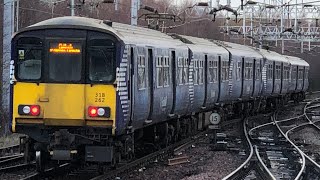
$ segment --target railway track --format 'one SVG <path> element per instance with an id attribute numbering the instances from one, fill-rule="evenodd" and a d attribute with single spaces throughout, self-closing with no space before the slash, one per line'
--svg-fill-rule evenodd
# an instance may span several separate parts
<path id="1" fill-rule="evenodd" d="M 307 163 L 305 172 L 304 179 L 308 179 L 319 180 L 320 178 L 319 173 L 320 175 L 320 162 L 318 148 L 320 147 L 314 143 L 303 143 L 306 142 L 310 142 L 319 139 L 320 133 L 320 128 L 318 124 L 320 123 L 319 115 L 320 109 L 320 98 L 317 98 L 306 104 L 303 111 L 303 117 L 306 122 L 298 124 L 295 126 L 290 128 L 283 132 L 287 138 L 299 148 L 305 157 Z M 317 134 L 319 136 L 314 136 L 308 139 L 309 138 L 299 139 L 293 137 L 298 136 L 305 131 L 309 133 L 312 132 L 316 135 Z M 313 121 L 312 117 L 316 117 Z M 279 130 L 282 127 L 279 125 Z M 317 111 L 313 111 L 317 109 Z"/>
<path id="2" fill-rule="evenodd" d="M 278 179 L 275 169 L 270 168 L 270 161 L 267 157 L 277 157 L 285 162 L 290 158 L 300 159 L 294 156 L 293 154 L 300 154 L 302 163 L 299 172 L 293 172 L 288 179 L 298 179 L 302 177 L 318 177 L 320 167 L 317 161 L 310 154 L 310 152 L 306 152 L 300 147 L 296 146 L 294 142 L 290 143 L 289 135 L 305 126 L 311 126 L 313 125 L 319 129 L 316 125 L 320 120 L 312 121 L 309 116 L 315 114 L 314 109 L 320 108 L 319 98 L 311 102 L 307 102 L 307 104 L 304 108 L 304 113 L 287 119 L 277 120 L 275 115 L 271 116 L 273 121 L 266 122 L 260 125 L 254 126 L 250 126 L 251 121 L 248 119 L 243 122 L 243 129 L 248 145 L 247 154 L 249 154 L 245 162 L 233 172 L 223 179 L 226 179 L 274 179 Z M 17 145 L 9 147 L 9 150 L 1 149 L 6 154 L 14 154 L 0 157 L 0 178 L 2 178 L 3 172 L 11 174 L 25 173 L 25 176 L 21 176 L 21 179 L 31 179 L 52 178 L 61 177 L 61 179 L 74 179 L 86 177 L 86 179 L 113 179 L 121 175 L 139 167 L 143 167 L 160 159 L 168 159 L 173 154 L 178 155 L 181 150 L 189 145 L 207 132 L 200 132 L 199 134 L 163 149 L 136 160 L 132 162 L 118 167 L 116 170 L 104 169 L 107 174 L 99 175 L 99 167 L 89 165 L 85 167 L 73 167 L 70 163 L 55 166 L 46 169 L 44 174 L 37 173 L 34 162 L 28 163 L 24 163 L 23 154 L 15 153 L 20 151 L 20 147 Z M 253 131 L 273 127 L 275 128 L 279 126 L 279 132 L 284 138 L 279 141 L 286 142 L 294 147 L 289 148 L 287 144 L 284 146 L 286 150 L 284 154 L 277 146 L 277 144 L 272 145 L 273 141 L 269 139 L 276 139 L 277 134 L 268 132 L 261 131 L 259 136 L 253 138 Z M 296 122 L 294 126 L 280 126 L 280 124 L 287 122 L 292 122 L 300 118 L 301 121 L 304 116 L 306 122 Z M 180 161 L 186 161 L 185 157 L 171 159 L 173 163 L 180 163 Z M 222 126 L 227 126 L 231 124 L 241 122 L 237 119 Z M 303 175 L 302 171 L 308 172 Z M 299 162 L 296 160 L 291 161 L 292 162 Z M 292 170 L 287 167 L 287 171 Z M 249 117 L 253 119 L 258 117 Z M 269 150 L 266 145 L 270 146 Z M 280 130 L 284 131 L 282 134 Z"/>
<path id="3" fill-rule="evenodd" d="M 150 154 L 134 161 L 124 165 L 125 166 L 120 166 L 120 167 L 105 174 L 93 178 L 90 180 L 98 180 L 113 179 L 119 176 L 120 174 L 129 172 L 132 170 L 137 169 L 137 167 L 143 167 L 145 166 L 161 159 L 168 159 L 172 154 L 176 153 L 182 149 L 189 145 L 196 140 L 205 135 L 209 131 L 203 131 L 189 138 L 183 140 L 175 144 L 168 146 L 168 147 Z M 182 163 L 178 161 L 185 161 L 187 160 L 183 157 L 182 157 L 174 159 L 174 163 Z"/>
<path id="4" fill-rule="evenodd" d="M 300 129 L 311 127 L 318 131 L 320 138 L 320 127 L 316 124 L 320 124 L 320 119 L 312 121 L 307 112 L 311 112 L 311 115 L 317 114 L 319 116 L 320 109 L 315 114 L 315 111 L 309 111 L 312 109 L 320 108 L 320 104 L 319 99 L 315 99 L 305 105 L 303 109 L 303 113 L 299 115 L 295 115 L 292 117 L 279 120 L 275 112 L 271 117 L 271 122 L 264 123 L 260 125 L 255 126 L 251 129 L 247 127 L 250 124 L 247 119 L 244 125 L 244 131 L 246 134 L 250 154 L 245 162 L 234 171 L 224 178 L 224 180 L 231 179 L 312 179 L 319 180 L 320 168 L 319 164 L 320 160 L 319 153 L 315 152 L 305 151 L 303 146 L 299 146 L 288 137 L 295 133 Z"/>
<path id="5" fill-rule="evenodd" d="M 14 144 L 16 145 L 12 145 L 0 148 L 0 157 L 6 156 L 19 153 L 21 152 L 20 145 L 18 144 Z"/>
<path id="6" fill-rule="evenodd" d="M 249 132 L 250 129 L 248 127 L 249 120 L 248 118 L 244 120 L 243 125 L 243 129 L 246 139 L 248 147 L 247 152 L 249 154 L 247 158 L 239 167 L 224 178 L 222 179 L 225 180 L 248 179 L 252 178 L 263 179 L 272 179 L 273 177 L 263 161 L 259 153 L 258 147 L 253 143 L 250 137 Z"/>

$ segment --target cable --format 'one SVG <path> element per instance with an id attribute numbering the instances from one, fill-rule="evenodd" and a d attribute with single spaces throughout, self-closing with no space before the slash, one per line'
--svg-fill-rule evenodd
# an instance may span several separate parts
<path id="1" fill-rule="evenodd" d="M 36 11 L 34 12 L 39 12 L 52 15 L 52 14 L 55 15 L 62 16 L 66 16 L 63 14 L 61 14 L 49 12 L 41 10 L 30 8 L 19 7 L 19 9 L 25 10 Z"/>
<path id="2" fill-rule="evenodd" d="M 194 23 L 192 22 L 197 22 L 205 20 L 211 21 L 211 19 L 209 18 L 203 18 L 201 19 L 190 21 L 182 23 L 184 24 L 174 25 L 176 26 L 163 27 L 161 28 L 170 29 L 171 29 L 186 25 L 187 24 Z"/>

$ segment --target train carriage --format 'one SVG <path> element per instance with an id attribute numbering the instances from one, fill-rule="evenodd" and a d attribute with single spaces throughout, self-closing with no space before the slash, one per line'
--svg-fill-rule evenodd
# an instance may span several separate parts
<path id="1" fill-rule="evenodd" d="M 212 108 L 218 103 L 224 102 L 228 100 L 229 94 L 229 54 L 227 50 L 222 46 L 205 39 L 188 36 L 182 36 L 181 34 L 180 39 L 187 40 L 187 45 L 192 53 L 194 70 L 193 75 L 194 97 L 194 106 L 193 111 L 197 112 L 201 109 Z"/>
<path id="2" fill-rule="evenodd" d="M 249 47 L 233 43 L 226 42 L 226 47 L 232 56 L 233 70 L 232 81 L 233 79 L 232 88 L 232 93 L 235 98 L 243 100 L 247 100 L 254 97 L 258 97 L 260 95 L 262 87 L 261 76 L 261 66 L 263 63 L 263 57 L 253 49 Z"/>
<path id="3" fill-rule="evenodd" d="M 288 56 L 290 60 L 290 79 L 289 88 L 288 92 L 292 93 L 294 97 L 293 96 L 294 99 L 298 98 L 297 95 L 302 92 L 307 90 L 308 85 L 309 87 L 308 77 L 309 65 L 307 62 L 300 58 L 289 56 Z"/>
<path id="4" fill-rule="evenodd" d="M 38 170 L 43 171 L 45 159 L 68 161 L 72 160 L 117 164 L 123 159 L 129 161 L 134 157 L 135 151 L 162 147 L 188 136 L 197 130 L 205 127 L 212 118 L 222 117 L 226 114 L 236 112 L 244 116 L 243 110 L 249 111 L 262 105 L 243 106 L 243 104 L 269 99 L 283 100 L 282 96 L 298 94 L 302 97 L 308 86 L 308 65 L 305 61 L 264 50 L 256 50 L 245 46 L 186 36 L 162 33 L 154 30 L 101 20 L 77 17 L 60 17 L 41 22 L 26 28 L 15 34 L 12 40 L 12 59 L 10 69 L 12 131 L 27 134 L 29 138 L 28 144 L 30 151 L 25 154 L 31 157 L 35 154 Z M 234 102 L 238 104 L 240 108 L 235 108 Z M 296 76 L 295 81 L 292 76 Z"/>

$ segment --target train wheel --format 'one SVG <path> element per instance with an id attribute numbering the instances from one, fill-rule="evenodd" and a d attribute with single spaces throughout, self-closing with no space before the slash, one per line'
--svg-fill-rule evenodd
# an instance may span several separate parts
<path id="1" fill-rule="evenodd" d="M 43 151 L 36 151 L 36 168 L 38 172 L 44 172 L 45 166 L 45 156 Z"/>

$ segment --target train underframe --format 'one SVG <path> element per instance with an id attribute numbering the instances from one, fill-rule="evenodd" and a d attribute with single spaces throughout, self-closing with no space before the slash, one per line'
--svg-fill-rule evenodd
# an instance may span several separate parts
<path id="1" fill-rule="evenodd" d="M 205 129 L 208 124 L 208 115 L 214 112 L 220 115 L 222 121 L 237 118 L 243 118 L 247 116 L 251 116 L 263 112 L 274 110 L 286 104 L 291 100 L 295 102 L 299 102 L 305 98 L 305 94 L 302 91 L 301 93 L 265 98 L 258 98 L 234 103 L 224 104 L 220 104 L 212 109 L 205 109 L 201 112 L 186 116 L 170 119 L 164 122 L 152 125 L 139 129 L 128 128 L 125 135 L 118 137 L 112 136 L 112 130 L 103 128 L 65 127 L 41 127 L 17 125 L 17 130 L 22 133 L 27 134 L 29 137 L 22 146 L 24 147 L 26 161 L 36 160 L 37 170 L 42 172 L 45 168 L 46 164 L 58 163 L 66 161 L 80 163 L 89 163 L 108 164 L 112 167 L 116 167 L 120 163 L 128 162 L 149 152 L 153 152 L 194 134 L 199 130 Z"/>

